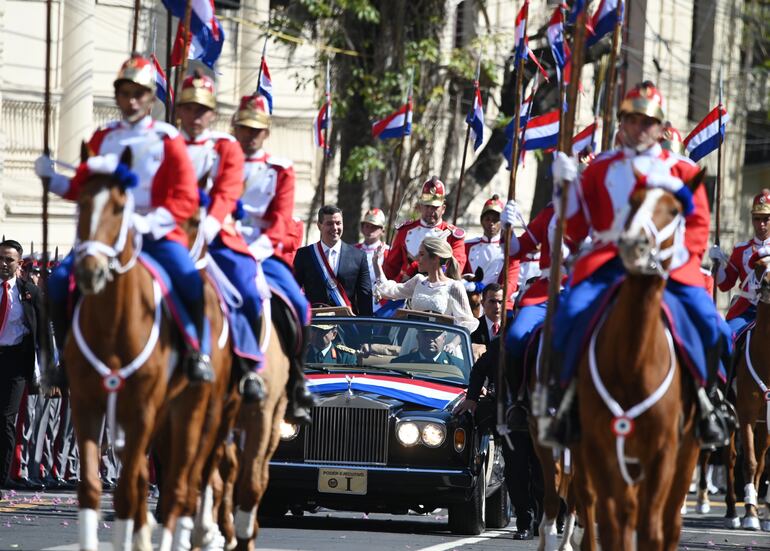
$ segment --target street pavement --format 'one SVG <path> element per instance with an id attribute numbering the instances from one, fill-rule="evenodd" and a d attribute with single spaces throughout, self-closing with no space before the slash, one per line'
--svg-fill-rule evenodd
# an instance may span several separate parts
<path id="1" fill-rule="evenodd" d="M 521 542 L 512 540 L 513 527 L 488 531 L 477 537 L 454 536 L 448 532 L 446 510 L 426 515 L 400 515 L 350 513 L 322 510 L 317 513 L 263 520 L 256 548 L 269 550 L 340 551 L 410 550 L 414 551 L 533 550 L 537 548 L 535 541 Z M 0 551 L 31 550 L 47 550 L 68 551 L 77 549 L 77 506 L 75 493 L 21 493 L 4 492 L 5 498 L 0 504 Z M 686 514 L 680 549 L 692 551 L 736 550 L 745 551 L 770 550 L 770 533 L 722 529 L 724 509 L 721 497 L 713 497 L 711 514 L 703 516 Z M 100 541 L 109 541 L 113 518 L 112 494 L 105 494 L 102 503 L 103 516 L 100 526 Z M 689 495 L 690 511 L 694 509 L 694 496 Z M 99 549 L 110 550 L 112 545 L 105 543 Z M 156 543 L 160 533 L 156 529 L 154 536 Z"/>

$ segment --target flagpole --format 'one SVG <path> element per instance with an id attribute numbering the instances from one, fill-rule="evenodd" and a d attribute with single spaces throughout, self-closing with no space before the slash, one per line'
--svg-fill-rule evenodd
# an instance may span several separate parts
<path id="1" fill-rule="evenodd" d="M 330 62 L 327 57 L 326 64 L 325 107 L 326 124 L 323 130 L 324 142 L 322 149 L 322 161 L 320 187 L 320 202 L 322 206 L 326 204 L 325 200 L 326 182 L 328 163 L 327 156 L 328 158 L 327 149 L 330 151 L 328 139 L 329 139 L 330 113 Z"/>
<path id="2" fill-rule="evenodd" d="M 721 214 L 721 210 L 722 188 L 721 184 L 722 178 L 722 147 L 723 143 L 722 126 L 723 83 L 722 67 L 720 64 L 718 90 L 719 98 L 717 110 L 718 112 L 718 131 L 719 133 L 717 155 L 717 175 L 715 183 L 715 245 L 720 246 Z M 717 299 L 717 285 L 713 284 L 712 297 L 715 304 Z M 715 271 L 719 268 L 719 263 L 715 261 L 714 266 Z"/>
<path id="3" fill-rule="evenodd" d="M 607 78 L 606 94 L 604 100 L 604 111 L 602 121 L 602 139 L 601 150 L 606 151 L 610 150 L 613 131 L 612 123 L 616 91 L 617 67 L 616 69 L 620 37 L 624 19 L 623 0 L 618 0 L 616 11 L 616 22 L 613 34 Z"/>
<path id="4" fill-rule="evenodd" d="M 464 178 L 471 127 L 470 122 L 466 120 L 466 129 L 461 166 L 455 200 L 453 216 L 453 225 L 456 225 L 459 212 L 459 208 L 460 200 Z M 476 91 L 479 87 L 480 70 L 481 60 L 481 54 L 479 53 L 475 75 L 474 84 L 474 92 L 473 99 L 471 103 L 471 108 L 473 111 L 473 106 L 475 102 L 476 95 Z"/>
<path id="5" fill-rule="evenodd" d="M 141 0 L 135 0 L 134 5 L 133 31 L 132 38 L 132 47 L 131 52 L 132 54 L 137 51 L 138 32 L 139 24 L 139 20 L 141 8 Z"/>
<path id="6" fill-rule="evenodd" d="M 505 421 L 506 400 L 505 367 L 506 354 L 505 343 L 507 320 L 507 314 L 505 310 L 510 292 L 509 272 L 510 258 L 510 243 L 513 227 L 507 226 L 502 233 L 504 260 L 502 271 L 503 308 L 503 313 L 501 317 L 498 342 L 499 350 L 496 377 L 497 386 L 496 397 L 496 413 L 497 429 L 500 434 L 506 437 L 510 446 L 510 441 L 507 436 L 509 430 Z M 513 139 L 511 159 L 511 168 L 507 200 L 515 200 L 516 192 L 516 178 L 519 161 L 520 134 L 519 132 L 521 109 L 524 62 L 524 51 L 522 51 L 516 65 L 516 79 L 514 91 L 514 118 Z M 528 16 L 527 11 L 521 39 L 526 47 Z M 529 0 L 524 0 L 526 5 Z"/>
<path id="7" fill-rule="evenodd" d="M 592 150 L 594 147 L 595 139 L 595 135 L 598 128 L 598 123 L 600 119 L 600 105 L 604 94 L 606 90 L 606 80 L 601 83 L 599 91 L 594 108 L 594 128 L 592 132 L 591 140 L 591 144 Z M 591 152 L 595 154 L 597 152 L 593 151 Z M 602 127 L 603 131 L 604 133 L 604 127 Z"/>
<path id="8" fill-rule="evenodd" d="M 542 361 L 533 402 L 533 413 L 537 416 L 545 416 L 545 388 L 550 378 L 550 366 L 553 329 L 553 319 L 558 301 L 561 284 L 562 243 L 565 230 L 567 201 L 571 182 L 565 180 L 562 184 L 558 217 L 552 248 L 547 307 L 542 336 Z M 564 115 L 564 124 L 560 128 L 559 150 L 571 155 L 571 144 L 575 123 L 577 99 L 584 58 L 587 10 L 590 3 L 587 1 L 582 11 L 578 16 L 573 35 L 573 47 L 571 59 L 571 74 L 567 92 L 567 111 Z"/>
<path id="9" fill-rule="evenodd" d="M 399 186 L 401 169 L 401 165 L 407 132 L 409 116 L 412 108 L 411 104 L 414 70 L 410 69 L 409 83 L 408 87 L 406 103 L 406 108 L 404 116 L 404 123 L 402 127 L 402 135 L 396 161 L 396 172 L 392 192 L 391 201 L 386 229 L 386 238 L 388 242 L 392 239 L 391 232 L 393 225 L 394 219 L 397 213 L 398 208 Z"/>
<path id="10" fill-rule="evenodd" d="M 259 91 L 259 88 L 261 84 L 262 68 L 263 67 L 266 54 L 266 49 L 269 36 L 269 32 L 265 37 L 264 41 L 258 70 L 257 87 L 255 91 L 255 95 L 258 95 Z"/>
<path id="11" fill-rule="evenodd" d="M 167 91 L 165 99 L 165 119 L 168 124 L 171 120 L 171 112 L 172 108 L 171 99 L 171 90 L 176 88 L 176 79 L 174 82 L 174 88 L 171 87 L 172 81 L 171 82 L 172 71 L 171 62 L 172 42 L 172 38 L 171 38 L 173 30 L 172 25 L 172 17 L 171 12 L 167 9 L 166 34 L 166 75 L 167 79 L 166 83 Z"/>
<path id="12" fill-rule="evenodd" d="M 190 38 L 190 24 L 192 8 L 192 0 L 187 0 L 186 5 L 183 24 L 183 58 L 181 68 L 177 68 L 175 76 L 175 98 L 179 92 L 178 87 L 180 83 L 185 77 L 188 65 L 189 46 Z M 176 120 L 176 101 L 173 107 L 173 113 L 172 120 Z"/>
<path id="13" fill-rule="evenodd" d="M 45 62 L 44 104 L 43 154 L 50 158 L 51 81 L 52 17 L 52 0 L 46 0 L 46 29 Z M 48 272 L 48 261 L 49 229 L 48 225 L 49 211 L 48 195 L 50 188 L 50 178 L 43 178 L 42 217 L 42 261 L 43 267 L 41 271 L 42 287 L 47 290 Z M 46 373 L 49 367 L 49 361 L 51 357 L 50 342 L 48 338 L 42 338 L 41 345 L 41 355 L 42 373 Z M 47 301 L 43 300 L 41 304 L 41 312 L 44 326 L 48 331 L 49 323 L 49 315 Z"/>

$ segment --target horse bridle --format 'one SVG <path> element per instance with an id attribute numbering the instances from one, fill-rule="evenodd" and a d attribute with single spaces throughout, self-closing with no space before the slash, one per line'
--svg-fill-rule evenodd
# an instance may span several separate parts
<path id="1" fill-rule="evenodd" d="M 127 272 L 135 265 L 142 247 L 142 233 L 134 231 L 134 250 L 130 259 L 124 264 L 120 264 L 119 257 L 125 247 L 131 222 L 135 209 L 134 195 L 126 189 L 126 201 L 123 210 L 121 225 L 116 241 L 112 246 L 100 241 L 91 239 L 76 242 L 74 249 L 77 262 L 88 256 L 103 255 L 108 258 L 108 274 L 112 272 L 123 274 Z"/>

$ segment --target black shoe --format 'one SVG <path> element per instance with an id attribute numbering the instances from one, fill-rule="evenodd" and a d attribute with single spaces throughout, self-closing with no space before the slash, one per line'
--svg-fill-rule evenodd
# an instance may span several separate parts
<path id="1" fill-rule="evenodd" d="M 185 371 L 188 378 L 192 383 L 204 382 L 208 383 L 214 381 L 214 373 L 211 366 L 210 359 L 208 355 L 196 352 L 192 352 L 187 356 L 186 363 L 186 367 Z"/>
<path id="2" fill-rule="evenodd" d="M 538 439 L 543 446 L 558 449 L 563 449 L 579 439 L 580 432 L 578 404 L 576 394 L 576 385 L 574 380 L 564 393 L 559 403 L 554 401 L 560 390 L 555 389 L 549 389 L 549 401 L 547 409 L 548 415 L 538 419 Z"/>
<path id="3" fill-rule="evenodd" d="M 46 476 L 42 481 L 45 486 L 48 490 L 60 490 L 66 488 L 66 483 L 63 479 L 56 477 L 50 476 Z"/>
<path id="4" fill-rule="evenodd" d="M 8 489 L 20 491 L 45 491 L 45 485 L 38 481 L 33 481 L 27 478 L 20 478 L 18 479 L 9 479 L 5 487 Z"/>
<path id="5" fill-rule="evenodd" d="M 513 534 L 513 540 L 532 540 L 534 536 L 531 530 L 527 528 L 528 529 L 518 530 Z"/>
<path id="6" fill-rule="evenodd" d="M 715 409 L 706 416 L 699 419 L 696 428 L 696 435 L 700 442 L 701 449 L 711 449 L 725 446 L 729 444 L 730 437 L 730 433 L 727 422 L 717 409 Z"/>
<path id="7" fill-rule="evenodd" d="M 245 403 L 257 403 L 263 401 L 266 395 L 263 379 L 257 374 L 253 372 L 249 372 L 242 377 L 239 382 L 238 389 Z"/>
<path id="8" fill-rule="evenodd" d="M 304 378 L 298 382 L 294 388 L 293 396 L 295 404 L 296 404 L 300 407 L 309 409 L 317 405 L 317 401 L 315 395 L 307 389 Z"/>
<path id="9" fill-rule="evenodd" d="M 285 421 L 299 426 L 312 424 L 312 417 L 308 408 L 298 407 L 296 403 L 292 404 L 290 403 L 287 407 L 285 417 Z"/>

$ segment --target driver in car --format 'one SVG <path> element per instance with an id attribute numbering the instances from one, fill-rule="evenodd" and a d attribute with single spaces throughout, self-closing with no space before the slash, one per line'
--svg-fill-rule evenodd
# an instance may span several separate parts
<path id="1" fill-rule="evenodd" d="M 311 331 L 310 345 L 309 345 L 306 356 L 306 363 L 346 365 L 356 365 L 356 351 L 335 341 L 338 335 L 338 327 L 334 324 L 326 324 L 314 323 L 310 325 Z"/>
<path id="2" fill-rule="evenodd" d="M 447 353 L 444 348 L 446 337 L 444 331 L 432 329 L 423 329 L 418 332 L 417 337 L 418 347 L 416 351 L 394 358 L 390 363 L 428 363 L 453 365 L 462 369 L 463 365 L 461 360 Z"/>

